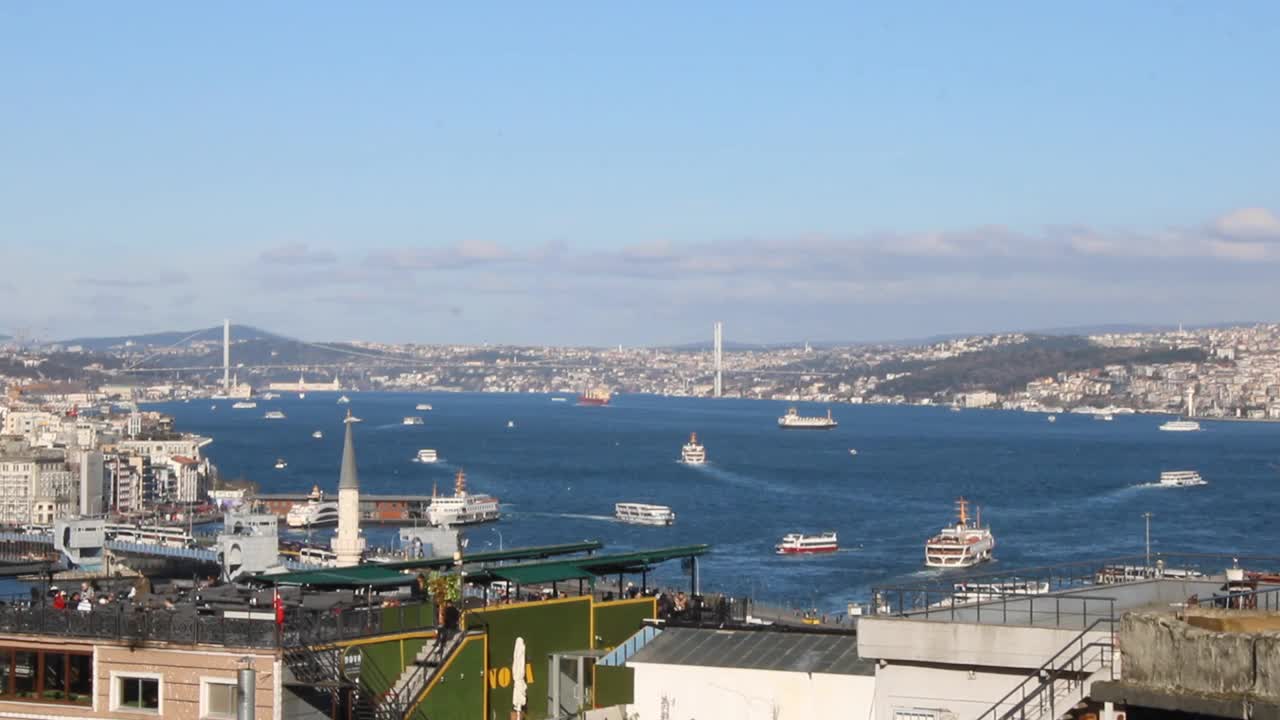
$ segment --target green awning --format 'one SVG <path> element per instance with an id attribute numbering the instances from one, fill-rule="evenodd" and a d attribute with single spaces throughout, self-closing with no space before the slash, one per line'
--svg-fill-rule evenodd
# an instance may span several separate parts
<path id="1" fill-rule="evenodd" d="M 347 568 L 327 568 L 277 574 L 262 574 L 252 577 L 252 581 L 270 585 L 288 585 L 315 586 L 331 588 L 389 587 L 414 584 L 416 577 L 375 565 L 361 565 Z"/>
<path id="2" fill-rule="evenodd" d="M 522 585 L 558 582 L 577 579 L 588 579 L 593 577 L 592 573 L 586 571 L 574 565 L 565 563 L 550 563 L 548 564 L 505 567 L 497 567 L 488 569 L 489 574 L 494 577 Z"/>
<path id="3" fill-rule="evenodd" d="M 520 560 L 533 560 L 586 552 L 593 552 L 602 548 L 603 544 L 598 541 L 584 541 L 575 543 L 507 549 L 497 551 L 463 552 L 463 560 L 468 565 Z M 429 570 L 449 570 L 455 566 L 454 558 L 447 556 L 381 563 L 385 567 L 396 569 Z"/>

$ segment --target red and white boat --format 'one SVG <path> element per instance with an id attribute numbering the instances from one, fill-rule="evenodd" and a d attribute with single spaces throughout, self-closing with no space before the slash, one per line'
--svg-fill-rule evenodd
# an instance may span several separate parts
<path id="1" fill-rule="evenodd" d="M 837 532 L 831 531 L 815 535 L 809 535 L 798 533 L 789 533 L 783 536 L 782 540 L 775 548 L 777 554 L 783 555 L 788 554 L 809 554 L 835 552 L 838 548 Z"/>

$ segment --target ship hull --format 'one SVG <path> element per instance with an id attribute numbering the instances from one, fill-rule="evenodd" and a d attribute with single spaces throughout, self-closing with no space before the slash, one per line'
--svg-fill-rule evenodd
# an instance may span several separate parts
<path id="1" fill-rule="evenodd" d="M 607 399 L 602 399 L 583 397 L 579 397 L 577 400 L 577 404 L 581 406 L 607 406 L 611 402 Z"/>
<path id="2" fill-rule="evenodd" d="M 839 546 L 833 545 L 831 546 L 825 546 L 806 548 L 780 547 L 776 549 L 776 554 L 782 555 L 801 554 L 819 554 L 836 552 Z"/>
<path id="3" fill-rule="evenodd" d="M 784 430 L 832 430 L 837 426 L 836 424 L 824 425 L 796 425 L 780 424 L 779 427 Z"/>

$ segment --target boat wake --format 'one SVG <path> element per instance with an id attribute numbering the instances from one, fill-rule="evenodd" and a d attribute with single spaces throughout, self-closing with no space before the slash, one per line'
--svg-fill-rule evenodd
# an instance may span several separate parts
<path id="1" fill-rule="evenodd" d="M 708 464 L 686 465 L 690 469 L 710 476 L 716 479 L 742 486 L 774 493 L 795 494 L 805 494 L 798 489 L 782 484 L 775 484 Z"/>
<path id="2" fill-rule="evenodd" d="M 524 516 L 549 517 L 558 518 L 591 520 L 607 522 L 620 522 L 613 516 L 573 513 L 524 512 L 512 513 Z"/>

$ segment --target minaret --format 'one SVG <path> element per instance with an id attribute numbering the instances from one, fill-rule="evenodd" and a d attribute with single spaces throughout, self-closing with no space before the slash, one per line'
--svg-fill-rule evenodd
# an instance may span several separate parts
<path id="1" fill-rule="evenodd" d="M 358 421 L 347 411 L 344 444 L 338 488 L 338 501 L 339 519 L 337 533 L 332 542 L 332 548 L 337 557 L 337 566 L 342 567 L 354 566 L 360 563 L 366 540 L 359 535 L 359 487 L 353 439 L 352 424 Z"/>

